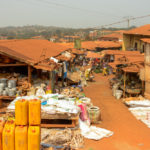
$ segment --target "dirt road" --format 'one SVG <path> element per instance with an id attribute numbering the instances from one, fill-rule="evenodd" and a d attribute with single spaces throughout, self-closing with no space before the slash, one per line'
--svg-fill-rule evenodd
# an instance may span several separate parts
<path id="1" fill-rule="evenodd" d="M 98 126 L 112 131 L 114 132 L 113 136 L 99 140 L 100 141 L 87 140 L 86 138 L 85 142 L 85 145 L 84 150 L 150 150 L 150 129 L 145 125 L 141 122 L 136 119 L 128 110 L 128 109 L 120 100 L 116 100 L 112 95 L 112 91 L 109 87 L 108 80 L 108 78 L 104 77 L 99 74 L 95 76 L 95 78 L 96 82 L 91 83 L 84 89 L 86 96 L 91 98 L 94 105 L 99 106 L 101 110 L 102 120 L 102 121 Z"/>

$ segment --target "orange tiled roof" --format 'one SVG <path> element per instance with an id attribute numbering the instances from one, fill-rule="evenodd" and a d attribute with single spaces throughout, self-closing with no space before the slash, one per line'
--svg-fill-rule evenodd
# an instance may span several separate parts
<path id="1" fill-rule="evenodd" d="M 93 50 L 96 48 L 97 44 L 93 41 L 85 41 L 81 43 L 81 47 L 84 49 L 88 49 Z"/>
<path id="2" fill-rule="evenodd" d="M 85 49 L 94 50 L 97 48 L 95 47 L 106 48 L 118 48 L 122 46 L 122 43 L 118 42 L 108 41 L 85 41 L 81 43 L 81 48 Z M 68 48 L 74 48 L 74 43 L 57 43 Z"/>
<path id="3" fill-rule="evenodd" d="M 107 41 L 97 41 L 99 42 L 95 42 L 97 43 L 97 47 L 104 48 L 118 48 L 122 46 L 122 43 L 121 42 Z"/>
<path id="4" fill-rule="evenodd" d="M 55 58 L 62 61 L 69 61 L 73 59 L 74 57 L 75 59 L 75 55 L 71 53 L 69 57 L 68 57 L 63 54 L 56 56 Z"/>
<path id="5" fill-rule="evenodd" d="M 150 38 L 144 38 L 140 40 L 144 42 L 146 43 L 150 43 Z"/>
<path id="6" fill-rule="evenodd" d="M 137 51 L 124 51 L 112 50 L 108 50 L 106 51 L 102 51 L 102 54 L 114 55 L 115 57 L 113 58 L 115 58 L 114 62 L 108 64 L 111 65 L 109 66 L 116 67 L 116 65 L 123 64 L 129 64 L 133 63 L 131 64 L 139 63 L 143 63 L 144 65 L 144 55 L 141 54 Z"/>
<path id="7" fill-rule="evenodd" d="M 74 49 L 69 50 L 72 52 L 70 53 L 77 54 L 81 55 L 85 53 L 85 52 L 74 48 Z"/>
<path id="8" fill-rule="evenodd" d="M 120 42 L 106 41 L 84 41 L 86 42 L 82 42 L 81 46 L 82 44 L 82 48 L 87 49 L 95 49 L 96 47 L 105 48 L 117 48 L 121 47 L 122 44 Z"/>
<path id="9" fill-rule="evenodd" d="M 110 34 L 102 36 L 102 37 L 111 38 L 115 38 L 122 39 L 123 37 L 123 35 L 119 33 L 114 33 Z"/>
<path id="10" fill-rule="evenodd" d="M 52 57 L 58 55 L 62 52 L 66 50 L 67 50 L 67 48 L 58 44 L 53 43 L 46 40 L 38 40 L 32 39 L 29 39 L 25 40 L 4 40 L 0 41 L 0 53 L 5 54 L 9 56 L 12 56 L 17 59 L 18 58 L 25 62 L 32 63 L 32 64 L 36 63 L 42 59 L 44 59 Z M 43 57 L 40 56 L 43 55 Z"/>
<path id="11" fill-rule="evenodd" d="M 134 56 L 132 55 L 137 56 L 138 55 L 139 56 L 140 55 L 141 57 L 142 53 L 141 55 L 139 51 L 128 51 L 114 50 L 104 50 L 100 53 L 111 55 L 129 55 L 130 57 L 130 55 Z"/>
<path id="12" fill-rule="evenodd" d="M 62 61 L 70 61 L 72 58 L 67 57 L 62 55 L 60 55 L 56 57 L 55 58 Z"/>
<path id="13" fill-rule="evenodd" d="M 44 60 L 38 64 L 37 64 L 33 66 L 37 69 L 41 69 L 49 71 L 51 71 L 59 67 L 60 67 L 60 65 L 56 63 L 52 60 Z"/>
<path id="14" fill-rule="evenodd" d="M 142 60 L 140 57 L 139 57 L 135 59 L 131 59 L 126 56 L 124 57 L 121 58 L 121 57 L 117 59 L 115 59 L 115 61 L 111 63 L 109 63 L 109 66 L 113 67 L 111 68 L 116 68 L 116 66 L 121 64 L 125 64 L 128 66 L 121 69 L 126 72 L 139 72 L 141 68 L 144 68 L 144 56 Z"/>
<path id="15" fill-rule="evenodd" d="M 144 65 L 138 64 L 130 64 L 126 67 L 125 67 L 121 69 L 125 72 L 137 73 L 140 72 L 141 69 L 144 68 Z"/>
<path id="16" fill-rule="evenodd" d="M 72 43 L 56 43 L 62 46 L 64 46 L 68 48 L 74 48 L 74 43 L 70 42 Z"/>
<path id="17" fill-rule="evenodd" d="M 142 55 L 138 56 L 138 55 L 133 56 L 135 55 L 131 56 L 132 55 L 123 55 L 125 56 L 121 55 L 115 55 L 115 61 L 110 63 L 109 62 L 109 66 L 111 66 L 113 68 L 117 68 L 117 65 L 122 65 L 120 64 L 125 65 L 125 64 L 128 66 L 121 68 L 124 72 L 131 72 L 135 73 L 140 72 L 140 69 L 144 68 L 144 56 Z"/>
<path id="18" fill-rule="evenodd" d="M 144 35 L 150 36 L 150 24 L 149 24 L 136 28 L 132 29 L 128 31 L 124 32 L 124 34 L 131 34 Z"/>
<path id="19" fill-rule="evenodd" d="M 89 51 L 89 53 L 88 51 L 86 57 L 89 58 L 101 58 L 102 56 L 100 54 L 92 52 Z"/>

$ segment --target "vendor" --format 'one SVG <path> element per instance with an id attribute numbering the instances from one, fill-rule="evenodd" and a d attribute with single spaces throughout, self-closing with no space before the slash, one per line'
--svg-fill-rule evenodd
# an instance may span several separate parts
<path id="1" fill-rule="evenodd" d="M 104 61 L 103 66 L 103 75 L 106 76 L 107 76 L 107 65 Z"/>
<path id="2" fill-rule="evenodd" d="M 86 68 L 85 75 L 86 80 L 89 80 L 90 78 L 91 68 L 87 69 Z"/>

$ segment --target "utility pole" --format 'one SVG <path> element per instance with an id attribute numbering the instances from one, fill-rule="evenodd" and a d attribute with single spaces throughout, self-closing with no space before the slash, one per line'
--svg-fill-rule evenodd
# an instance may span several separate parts
<path id="1" fill-rule="evenodd" d="M 128 24 L 128 28 L 130 28 L 130 19 L 127 19 Z"/>
<path id="2" fill-rule="evenodd" d="M 127 20 L 127 27 L 130 28 L 130 22 L 133 17 L 131 16 L 127 16 L 123 18 Z"/>

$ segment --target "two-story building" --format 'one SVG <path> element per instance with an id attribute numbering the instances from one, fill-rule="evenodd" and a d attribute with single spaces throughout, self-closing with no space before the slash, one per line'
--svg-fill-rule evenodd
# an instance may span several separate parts
<path id="1" fill-rule="evenodd" d="M 149 24 L 136 28 L 129 30 L 126 32 L 124 32 L 123 37 L 123 44 L 122 49 L 125 51 L 126 50 L 139 51 L 143 53 L 145 52 L 145 45 L 143 41 L 140 40 L 143 38 L 150 38 L 150 24 Z"/>
<path id="2" fill-rule="evenodd" d="M 143 42 L 144 42 L 145 46 L 145 96 L 148 98 L 150 98 L 150 38 L 145 38 L 140 40 Z"/>

